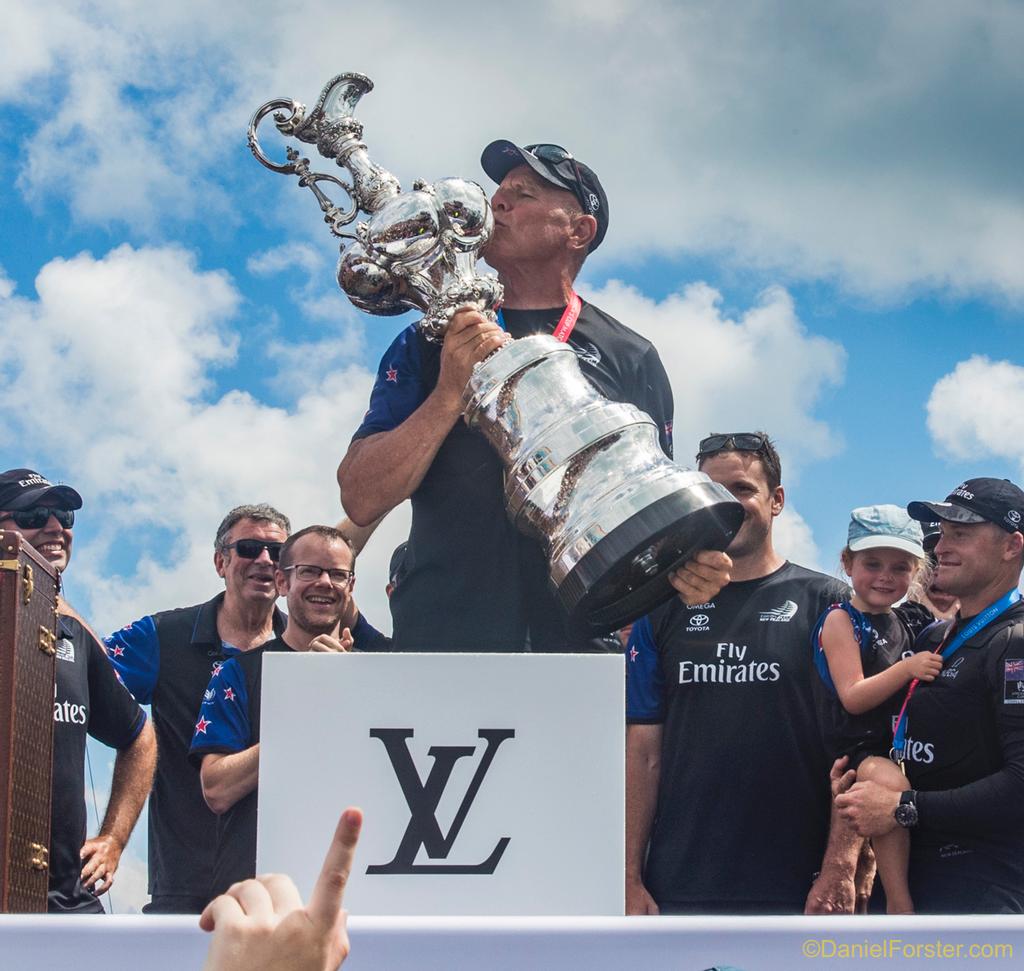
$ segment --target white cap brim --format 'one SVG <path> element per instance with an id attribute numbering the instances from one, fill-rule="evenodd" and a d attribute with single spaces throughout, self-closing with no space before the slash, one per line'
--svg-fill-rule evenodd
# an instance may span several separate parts
<path id="1" fill-rule="evenodd" d="M 923 560 L 926 555 L 922 545 L 911 540 L 892 536 L 872 535 L 863 537 L 848 544 L 850 552 L 857 552 L 869 549 L 884 548 L 896 549 L 910 554 Z"/>

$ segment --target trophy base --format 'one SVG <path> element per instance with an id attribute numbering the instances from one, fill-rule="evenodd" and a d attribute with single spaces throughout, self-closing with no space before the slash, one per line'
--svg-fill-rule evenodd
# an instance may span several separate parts
<path id="1" fill-rule="evenodd" d="M 568 615 L 570 630 L 583 636 L 604 635 L 624 627 L 677 594 L 668 581 L 669 573 L 700 550 L 725 550 L 745 519 L 743 509 L 737 501 L 723 501 L 719 485 L 708 482 L 689 487 L 664 497 L 638 512 L 611 531 L 587 552 L 556 589 L 557 597 Z"/>

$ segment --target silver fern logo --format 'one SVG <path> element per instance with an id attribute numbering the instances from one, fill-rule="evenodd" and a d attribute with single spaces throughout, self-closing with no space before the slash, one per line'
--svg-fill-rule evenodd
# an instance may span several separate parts
<path id="1" fill-rule="evenodd" d="M 787 600 L 781 606 L 760 613 L 760 621 L 765 622 L 788 622 L 795 616 L 799 609 L 797 603 L 791 600 Z"/>

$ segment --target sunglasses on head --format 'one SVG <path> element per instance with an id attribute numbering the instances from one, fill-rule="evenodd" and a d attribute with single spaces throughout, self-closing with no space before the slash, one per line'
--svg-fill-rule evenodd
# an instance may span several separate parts
<path id="1" fill-rule="evenodd" d="M 68 529 L 74 525 L 75 514 L 73 510 L 41 506 L 36 506 L 28 509 L 12 511 L 2 518 L 12 519 L 20 529 L 40 529 L 46 526 L 51 516 L 55 517 L 62 528 Z"/>
<path id="2" fill-rule="evenodd" d="M 698 457 L 721 451 L 760 451 L 766 446 L 765 436 L 757 433 L 733 433 L 727 434 L 712 435 L 703 439 L 698 446 Z"/>
<path id="3" fill-rule="evenodd" d="M 573 155 L 563 147 L 553 144 L 543 143 L 524 146 L 524 150 L 528 152 L 541 161 L 554 166 L 566 161 L 570 162 L 573 170 L 574 180 L 572 186 L 566 186 L 576 197 L 586 214 L 594 215 L 594 207 L 588 195 L 584 194 L 583 180 L 579 166 Z"/>
<path id="4" fill-rule="evenodd" d="M 240 558 L 257 559 L 265 548 L 271 561 L 276 563 L 279 559 L 283 543 L 272 541 L 264 541 L 256 539 L 241 539 L 232 543 L 223 545 L 222 550 L 234 549 Z"/>

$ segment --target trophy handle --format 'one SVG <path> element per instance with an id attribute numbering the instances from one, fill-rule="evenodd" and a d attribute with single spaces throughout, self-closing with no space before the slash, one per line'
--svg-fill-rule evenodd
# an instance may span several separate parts
<path id="1" fill-rule="evenodd" d="M 293 131 L 302 126 L 305 119 L 305 106 L 298 102 L 287 99 L 275 99 L 264 103 L 253 115 L 248 126 L 247 139 L 249 147 L 256 160 L 272 171 L 287 175 L 297 175 L 300 187 L 308 187 L 315 196 L 333 235 L 340 238 L 356 239 L 354 234 L 343 232 L 342 228 L 355 220 L 359 212 L 359 206 L 352 186 L 331 174 L 311 172 L 308 159 L 302 156 L 291 146 L 286 148 L 287 163 L 277 163 L 267 156 L 259 142 L 257 131 L 259 125 L 267 115 L 273 112 L 276 126 L 282 131 Z M 351 209 L 341 209 L 319 187 L 318 182 L 330 182 L 342 189 L 351 201 Z M 287 114 L 279 109 L 287 109 Z"/>

